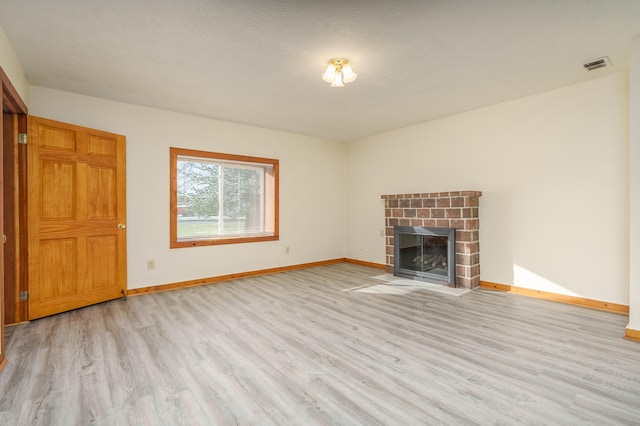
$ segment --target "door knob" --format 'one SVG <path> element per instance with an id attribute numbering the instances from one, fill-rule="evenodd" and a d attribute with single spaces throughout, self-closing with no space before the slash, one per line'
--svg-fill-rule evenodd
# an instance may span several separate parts
<path id="1" fill-rule="evenodd" d="M 4 245 L 7 241 L 7 237 L 6 234 L 3 234 L 2 238 L 2 242 Z"/>
<path id="2" fill-rule="evenodd" d="M 117 226 L 118 229 L 120 230 L 124 230 L 126 228 L 126 224 L 122 223 L 119 223 Z"/>

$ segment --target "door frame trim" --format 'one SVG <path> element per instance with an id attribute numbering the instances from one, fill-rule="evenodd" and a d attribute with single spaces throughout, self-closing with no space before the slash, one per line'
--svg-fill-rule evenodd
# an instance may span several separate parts
<path id="1" fill-rule="evenodd" d="M 3 116 L 5 112 L 12 115 L 18 127 L 17 131 L 26 133 L 27 129 L 27 116 L 28 110 L 26 105 L 0 65 L 0 76 Z M 4 338 L 5 315 L 5 301 L 4 296 L 5 284 L 3 271 L 2 282 L 0 286 L 0 371 L 7 362 L 4 351 L 5 337 Z M 25 231 L 18 234 L 15 242 L 18 255 L 21 263 L 18 267 L 14 261 L 12 266 L 24 271 L 23 264 L 26 266 L 26 245 L 21 243 L 26 236 L 26 228 L 21 227 L 19 229 Z M 26 212 L 26 198 L 19 195 L 21 192 L 17 190 L 18 197 L 10 202 L 14 207 L 16 203 L 20 212 Z M 22 176 L 21 169 L 26 164 L 17 157 L 10 166 L 14 166 L 14 171 L 18 169 L 18 176 Z M 2 127 L 2 131 L 0 131 L 0 149 L 4 150 L 4 145 L 7 141 L 4 140 L 4 126 L 3 117 L 0 120 Z M 26 286 L 26 277 L 20 273 L 19 277 L 14 284 L 17 288 L 15 289 L 18 293 L 22 281 Z M 20 157 L 20 152 L 25 150 L 18 149 L 18 157 Z M 17 185 L 21 185 L 19 177 Z M 27 215 L 18 215 L 18 222 L 21 216 Z M 14 144 L 18 141 L 10 141 Z M 21 184 L 26 184 L 25 180 Z M 4 197 L 4 192 L 0 196 Z"/>

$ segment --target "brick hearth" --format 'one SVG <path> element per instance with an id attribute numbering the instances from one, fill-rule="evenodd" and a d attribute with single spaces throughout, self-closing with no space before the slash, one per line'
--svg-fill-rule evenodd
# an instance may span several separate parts
<path id="1" fill-rule="evenodd" d="M 478 191 L 458 191 L 453 192 L 384 195 L 380 198 L 385 199 L 386 252 L 386 268 L 388 273 L 393 273 L 394 265 L 394 226 L 434 227 L 441 228 L 456 228 L 456 287 L 474 288 L 479 285 L 480 275 L 479 221 L 478 217 L 479 197 L 483 194 Z"/>

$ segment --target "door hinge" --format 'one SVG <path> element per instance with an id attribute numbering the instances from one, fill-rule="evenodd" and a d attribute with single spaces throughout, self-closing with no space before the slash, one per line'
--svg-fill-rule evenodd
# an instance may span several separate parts
<path id="1" fill-rule="evenodd" d="M 19 296 L 20 301 L 28 301 L 29 299 L 29 292 L 27 291 L 20 291 Z"/>
<path id="2" fill-rule="evenodd" d="M 19 133 L 18 136 L 18 142 L 21 144 L 25 144 L 26 146 L 28 139 L 28 135 L 25 133 Z"/>

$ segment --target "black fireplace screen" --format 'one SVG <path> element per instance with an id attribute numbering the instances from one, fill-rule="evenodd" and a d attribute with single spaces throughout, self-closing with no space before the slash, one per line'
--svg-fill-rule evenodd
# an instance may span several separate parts
<path id="1" fill-rule="evenodd" d="M 455 287 L 455 228 L 433 228 L 396 226 L 394 230 L 394 275 L 427 281 L 431 281 Z"/>

